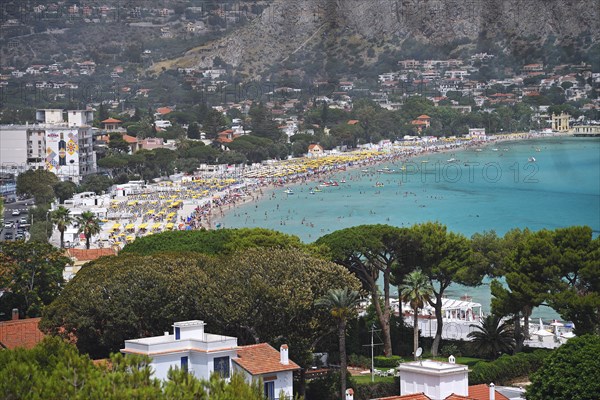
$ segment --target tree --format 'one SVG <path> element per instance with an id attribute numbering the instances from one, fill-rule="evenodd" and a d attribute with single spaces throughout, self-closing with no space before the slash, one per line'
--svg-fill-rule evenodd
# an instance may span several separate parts
<path id="1" fill-rule="evenodd" d="M 531 384 L 527 387 L 526 396 L 527 400 L 543 400 L 547 399 L 564 400 L 591 400 L 596 399 L 600 390 L 600 351 L 600 337 L 596 335 L 587 335 L 580 337 L 572 338 L 549 355 L 540 369 L 531 376 Z"/>
<path id="2" fill-rule="evenodd" d="M 10 315 L 12 308 L 18 308 L 22 314 L 31 317 L 38 317 L 46 305 L 50 304 L 60 293 L 63 281 L 62 272 L 69 259 L 63 256 L 62 252 L 49 244 L 39 242 L 7 241 L 0 244 L 0 287 L 4 288 L 0 310 L 6 316 Z"/>
<path id="3" fill-rule="evenodd" d="M 491 313 L 481 320 L 479 324 L 471 324 L 470 327 L 476 329 L 467 335 L 471 340 L 469 344 L 479 356 L 491 359 L 498 358 L 501 354 L 510 353 L 514 350 L 515 344 L 513 331 L 511 326 L 499 316 Z"/>
<path id="4" fill-rule="evenodd" d="M 77 188 L 76 184 L 70 181 L 62 181 L 64 182 L 59 182 L 54 185 L 53 188 L 55 196 L 57 197 L 60 203 L 64 203 L 65 200 L 72 198 L 74 193 L 75 193 Z"/>
<path id="5" fill-rule="evenodd" d="M 18 175 L 16 183 L 17 189 L 17 194 L 35 197 L 35 201 L 37 205 L 48 204 L 56 197 L 52 187 L 60 181 L 57 176 L 51 172 L 44 170 L 37 169 L 33 170 L 30 170 Z"/>
<path id="6" fill-rule="evenodd" d="M 192 123 L 188 125 L 187 137 L 190 139 L 199 139 L 201 138 L 199 125 L 195 122 Z"/>
<path id="7" fill-rule="evenodd" d="M 128 143 L 123 139 L 123 135 L 121 133 L 113 132 L 114 133 L 110 133 L 110 135 L 109 148 L 113 150 L 118 153 L 127 153 L 130 151 L 130 147 Z"/>
<path id="8" fill-rule="evenodd" d="M 113 182 L 111 178 L 105 175 L 99 174 L 92 174 L 84 177 L 81 183 L 80 188 L 81 191 L 88 191 L 93 192 L 97 194 L 101 194 L 109 189 L 113 184 Z M 126 161 L 122 162 L 121 167 L 126 165 Z M 106 160 L 108 157 L 102 160 Z"/>
<path id="9" fill-rule="evenodd" d="M 67 227 L 73 222 L 73 218 L 70 215 L 70 210 L 63 206 L 59 206 L 58 208 L 50 213 L 50 219 L 53 225 L 57 225 L 56 226 L 60 233 L 60 247 L 64 249 L 64 233 Z"/>
<path id="10" fill-rule="evenodd" d="M 492 295 L 492 310 L 500 315 L 504 311 L 512 311 L 516 318 L 516 328 L 517 338 L 516 350 L 521 351 L 524 340 L 529 336 L 529 321 L 533 308 L 547 301 L 550 291 L 558 287 L 560 278 L 560 270 L 558 266 L 559 252 L 553 241 L 552 231 L 543 230 L 526 234 L 520 239 L 515 248 L 508 256 L 506 261 L 507 269 L 505 276 L 507 289 L 497 282 L 491 285 Z M 519 315 L 524 318 L 523 331 L 521 335 L 519 324 Z"/>
<path id="11" fill-rule="evenodd" d="M 86 239 L 86 248 L 89 249 L 90 247 L 90 240 L 94 235 L 99 234 L 101 230 L 100 226 L 100 222 L 98 218 L 90 211 L 84 211 L 81 215 L 76 218 L 76 222 L 78 226 L 78 233 L 83 233 Z"/>
<path id="12" fill-rule="evenodd" d="M 237 337 L 240 344 L 268 342 L 276 347 L 290 342 L 290 357 L 303 366 L 308 367 L 312 361 L 312 352 L 317 343 L 330 332 L 328 313 L 314 305 L 314 300 L 342 284 L 356 291 L 360 283 L 341 266 L 309 256 L 296 249 L 254 248 L 227 255 L 213 257 L 196 253 L 175 253 L 146 256 L 120 254 L 116 257 L 104 257 L 87 264 L 64 289 L 60 297 L 45 310 L 41 325 L 43 331 L 68 338 L 75 333 L 78 348 L 96 357 L 104 357 L 112 351 L 119 351 L 125 339 L 162 334 L 175 321 L 201 318 L 212 327 L 213 332 Z"/>
<path id="13" fill-rule="evenodd" d="M 402 286 L 399 289 L 400 299 L 404 302 L 408 302 L 413 310 L 413 353 L 416 361 L 417 357 L 417 352 L 419 335 L 418 322 L 418 311 L 423 308 L 426 303 L 429 302 L 433 289 L 427 277 L 419 270 L 415 270 L 407 275 Z"/>
<path id="14" fill-rule="evenodd" d="M 239 229 L 199 230 L 195 231 L 169 231 L 141 238 L 125 246 L 121 253 L 126 254 L 150 255 L 164 253 L 201 253 L 211 255 L 231 254 L 238 251 L 254 248 L 274 248 L 287 249 L 294 248 L 305 249 L 309 247 L 303 244 L 297 236 L 285 234 L 277 231 L 261 228 L 241 228 Z"/>
<path id="15" fill-rule="evenodd" d="M 475 267 L 469 240 L 462 235 L 447 231 L 446 226 L 439 223 L 428 222 L 410 227 L 411 243 L 413 243 L 412 251 L 403 252 L 399 262 L 408 270 L 420 268 L 428 278 L 433 288 L 433 295 L 428 304 L 435 308 L 437 326 L 432 348 L 432 356 L 437 356 L 443 330 L 442 308 L 444 292 L 451 283 L 460 283 L 468 285 L 476 285 L 481 283 L 483 272 Z"/>
<path id="16" fill-rule="evenodd" d="M 345 398 L 346 386 L 347 365 L 346 348 L 346 326 L 348 318 L 354 315 L 356 309 L 360 302 L 360 297 L 358 292 L 349 290 L 347 287 L 342 289 L 332 289 L 328 291 L 326 295 L 318 299 L 315 303 L 316 305 L 326 307 L 329 311 L 331 315 L 337 322 L 340 358 L 340 370 L 341 398 Z"/>
<path id="17" fill-rule="evenodd" d="M 600 241 L 599 236 L 592 240 L 592 229 L 587 226 L 574 226 L 572 227 L 556 229 L 554 233 L 553 241 L 558 250 L 558 263 L 561 278 L 557 287 L 549 297 L 549 303 L 564 319 L 574 322 L 575 332 L 578 336 L 586 334 L 600 334 Z"/>
<path id="18" fill-rule="evenodd" d="M 390 330 L 390 320 L 391 310 L 389 298 L 392 272 L 398 258 L 398 254 L 403 248 L 404 244 L 403 240 L 406 230 L 386 225 L 363 225 L 336 231 L 318 239 L 315 244 L 330 248 L 331 260 L 346 267 L 351 272 L 362 282 L 364 289 L 368 291 L 371 296 L 371 302 L 374 306 L 381 326 L 384 344 L 384 353 L 387 357 L 392 355 L 392 348 Z M 380 302 L 380 294 L 377 282 L 381 274 L 383 279 L 383 308 Z M 399 276 L 403 276 L 401 272 L 397 271 Z"/>

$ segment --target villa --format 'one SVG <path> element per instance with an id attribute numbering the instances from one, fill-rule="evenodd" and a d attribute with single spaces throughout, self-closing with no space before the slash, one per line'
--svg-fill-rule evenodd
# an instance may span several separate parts
<path id="1" fill-rule="evenodd" d="M 216 372 L 226 379 L 230 379 L 232 372 L 239 372 L 243 374 L 247 381 L 262 379 L 266 399 L 277 399 L 282 390 L 286 397 L 293 398 L 293 371 L 301 369 L 298 365 L 289 359 L 288 346 L 284 344 L 278 351 L 266 343 L 244 346 L 237 346 L 237 338 L 207 333 L 205 331 L 205 322 L 198 320 L 175 322 L 173 326 L 174 330 L 173 334 L 166 333 L 162 336 L 125 340 L 125 348 L 120 351 L 125 354 L 142 354 L 152 357 L 150 365 L 153 370 L 154 377 L 163 380 L 167 379 L 169 369 L 178 368 L 187 371 L 199 379 L 209 379 L 212 374 Z"/>

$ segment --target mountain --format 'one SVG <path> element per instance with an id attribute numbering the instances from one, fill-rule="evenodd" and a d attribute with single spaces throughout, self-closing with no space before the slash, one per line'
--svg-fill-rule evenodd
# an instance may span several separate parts
<path id="1" fill-rule="evenodd" d="M 183 56 L 155 64 L 153 70 L 157 73 L 161 68 L 192 67 L 212 67 L 215 59 L 229 64 L 244 77 L 263 77 L 270 70 L 294 60 L 288 69 L 306 67 L 307 61 L 318 62 L 333 60 L 341 62 L 353 62 L 358 67 L 376 64 L 381 53 L 423 45 L 453 54 L 465 49 L 486 49 L 493 45 L 505 53 L 532 55 L 531 50 L 549 45 L 586 52 L 600 39 L 600 0 L 594 0 L 330 0 L 275 0 L 259 16 L 221 38 L 186 52 Z"/>

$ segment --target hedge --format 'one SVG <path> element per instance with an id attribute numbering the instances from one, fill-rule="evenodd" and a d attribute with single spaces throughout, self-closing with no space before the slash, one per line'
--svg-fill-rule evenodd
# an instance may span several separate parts
<path id="1" fill-rule="evenodd" d="M 398 366 L 398 365 L 402 360 L 403 359 L 399 356 L 394 355 L 389 357 L 381 356 L 375 356 L 374 359 L 374 366 L 380 368 L 394 368 Z"/>
<path id="2" fill-rule="evenodd" d="M 531 353 L 518 353 L 514 355 L 504 355 L 494 361 L 487 362 L 481 361 L 476 364 L 472 369 L 469 375 L 469 384 L 493 383 L 501 385 L 508 384 L 513 379 L 531 374 L 541 367 L 544 361 L 551 351 L 539 349 Z"/>

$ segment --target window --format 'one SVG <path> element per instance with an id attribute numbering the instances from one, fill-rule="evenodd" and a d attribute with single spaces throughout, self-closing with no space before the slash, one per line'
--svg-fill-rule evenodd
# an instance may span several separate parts
<path id="1" fill-rule="evenodd" d="M 175 327 L 175 340 L 180 340 L 180 329 L 179 327 Z"/>
<path id="2" fill-rule="evenodd" d="M 275 388 L 274 381 L 270 381 L 268 382 L 264 382 L 264 394 L 266 399 L 273 400 L 275 399 Z"/>
<path id="3" fill-rule="evenodd" d="M 188 372 L 188 356 L 183 356 L 185 357 L 181 357 L 181 363 L 180 367 L 182 371 L 187 372 Z"/>
<path id="4" fill-rule="evenodd" d="M 223 378 L 229 378 L 230 376 L 229 365 L 229 358 L 228 356 L 226 357 L 220 357 L 214 358 L 213 363 L 214 361 L 214 372 L 217 372 Z"/>

